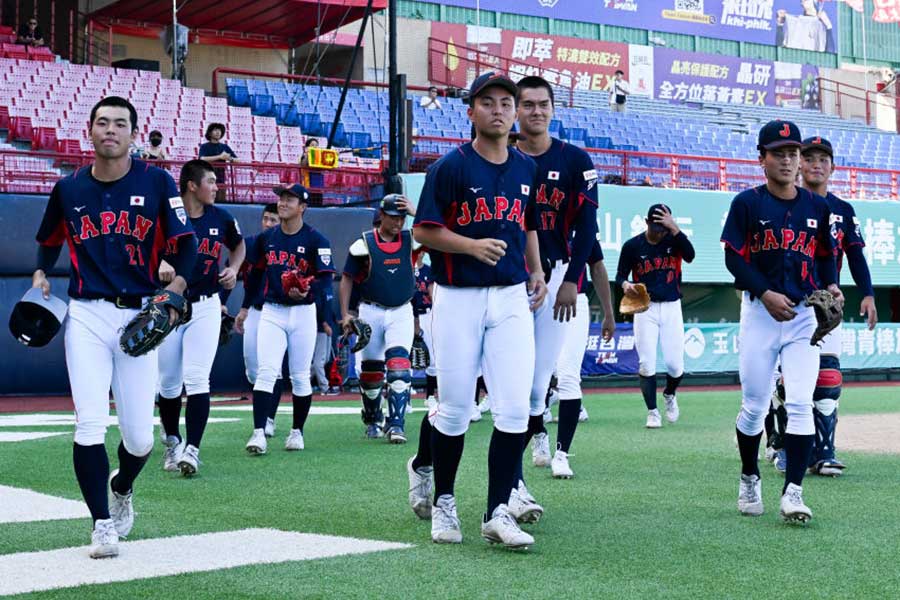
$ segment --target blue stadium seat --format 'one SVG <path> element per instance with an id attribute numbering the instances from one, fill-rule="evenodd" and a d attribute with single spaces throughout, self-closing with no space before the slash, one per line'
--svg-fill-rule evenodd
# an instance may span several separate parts
<path id="1" fill-rule="evenodd" d="M 275 104 L 275 112 L 276 122 L 281 125 L 288 126 L 292 126 L 297 127 L 300 123 L 300 118 L 296 106 L 289 104 Z"/>
<path id="2" fill-rule="evenodd" d="M 319 136 L 323 135 L 323 126 L 319 115 L 315 113 L 304 113 L 299 115 L 299 125 L 303 134 L 311 136 Z"/>
<path id="3" fill-rule="evenodd" d="M 267 94 L 250 94 L 250 107 L 253 114 L 257 116 L 275 116 L 275 103 L 273 97 Z"/>
<path id="4" fill-rule="evenodd" d="M 227 98 L 230 105 L 241 107 L 246 107 L 250 105 L 250 99 L 248 87 L 235 85 L 227 87 Z"/>

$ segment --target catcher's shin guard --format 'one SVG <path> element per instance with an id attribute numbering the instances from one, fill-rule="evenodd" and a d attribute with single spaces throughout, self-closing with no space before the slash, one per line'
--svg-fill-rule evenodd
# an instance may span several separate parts
<path id="1" fill-rule="evenodd" d="M 815 426 L 815 449 L 811 461 L 811 466 L 824 461 L 835 459 L 835 431 L 838 418 L 837 412 L 839 399 L 841 392 L 842 378 L 838 357 L 831 355 L 822 355 L 820 359 L 820 371 L 813 397 L 813 414 Z"/>
<path id="2" fill-rule="evenodd" d="M 381 396 L 384 380 L 384 361 L 364 360 L 361 365 L 362 369 L 359 376 L 360 388 L 363 406 L 362 413 L 362 420 L 366 425 L 379 423 L 384 419 L 381 410 Z"/>
<path id="3" fill-rule="evenodd" d="M 409 403 L 411 383 L 410 361 L 406 349 L 393 346 L 386 351 L 387 380 L 388 384 L 388 427 L 398 426 L 402 428 L 404 424 L 406 408 Z"/>

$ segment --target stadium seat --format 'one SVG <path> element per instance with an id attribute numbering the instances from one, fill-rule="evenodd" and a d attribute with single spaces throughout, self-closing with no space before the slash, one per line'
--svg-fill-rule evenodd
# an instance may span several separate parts
<path id="1" fill-rule="evenodd" d="M 250 94 L 250 108 L 253 115 L 260 116 L 275 116 L 275 105 L 274 100 L 271 95 L 265 94 Z"/>

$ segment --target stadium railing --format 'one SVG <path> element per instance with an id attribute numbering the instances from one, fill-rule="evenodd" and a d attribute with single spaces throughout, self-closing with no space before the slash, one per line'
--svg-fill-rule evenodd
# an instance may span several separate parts
<path id="1" fill-rule="evenodd" d="M 826 108 L 833 100 L 834 108 L 834 114 L 846 119 L 859 116 L 852 113 L 852 107 L 864 104 L 865 121 L 867 125 L 874 125 L 876 119 L 875 112 L 881 107 L 891 108 L 900 111 L 900 100 L 887 88 L 872 90 L 826 78 L 818 77 L 820 100 L 822 112 L 826 112 Z M 833 95 L 833 99 L 828 95 Z"/>

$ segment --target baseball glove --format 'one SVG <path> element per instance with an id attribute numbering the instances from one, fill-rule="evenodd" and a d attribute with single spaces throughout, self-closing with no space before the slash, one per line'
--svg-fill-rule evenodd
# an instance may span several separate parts
<path id="1" fill-rule="evenodd" d="M 236 318 L 226 313 L 222 313 L 219 337 L 219 346 L 223 346 L 227 344 L 232 337 L 235 320 Z"/>
<path id="2" fill-rule="evenodd" d="M 430 364 L 430 356 L 422 334 L 415 335 L 410 354 L 410 360 L 412 369 L 419 370 L 426 369 Z"/>
<path id="3" fill-rule="evenodd" d="M 632 296 L 625 294 L 622 298 L 620 303 L 619 312 L 624 315 L 631 315 L 644 312 L 649 309 L 651 301 L 650 297 L 644 284 L 640 283 L 634 285 L 635 290 L 638 292 L 638 296 Z"/>
<path id="4" fill-rule="evenodd" d="M 842 321 L 843 315 L 842 308 L 832 294 L 826 290 L 816 290 L 805 299 L 805 305 L 813 307 L 817 322 L 817 327 L 810 340 L 810 344 L 816 346 L 830 332 L 836 328 Z"/>
<path id="5" fill-rule="evenodd" d="M 355 353 L 361 350 L 369 343 L 372 333 L 371 326 L 364 321 L 358 318 L 353 318 L 350 323 L 351 331 L 347 336 L 355 334 L 357 338 L 355 344 L 350 348 L 350 352 Z"/>
<path id="6" fill-rule="evenodd" d="M 292 269 L 286 270 L 282 273 L 281 278 L 282 286 L 285 294 L 288 295 L 291 289 L 296 289 L 302 294 L 309 293 L 310 285 L 315 276 L 304 276 L 302 272 L 298 269 Z"/>
<path id="7" fill-rule="evenodd" d="M 189 322 L 191 315 L 191 304 L 182 296 L 172 291 L 162 290 L 146 302 L 144 306 L 126 326 L 122 331 L 119 342 L 122 350 L 127 354 L 135 357 L 143 355 L 155 349 L 171 331 L 181 324 Z M 170 324 L 169 308 L 174 309 L 177 314 L 176 320 Z"/>

